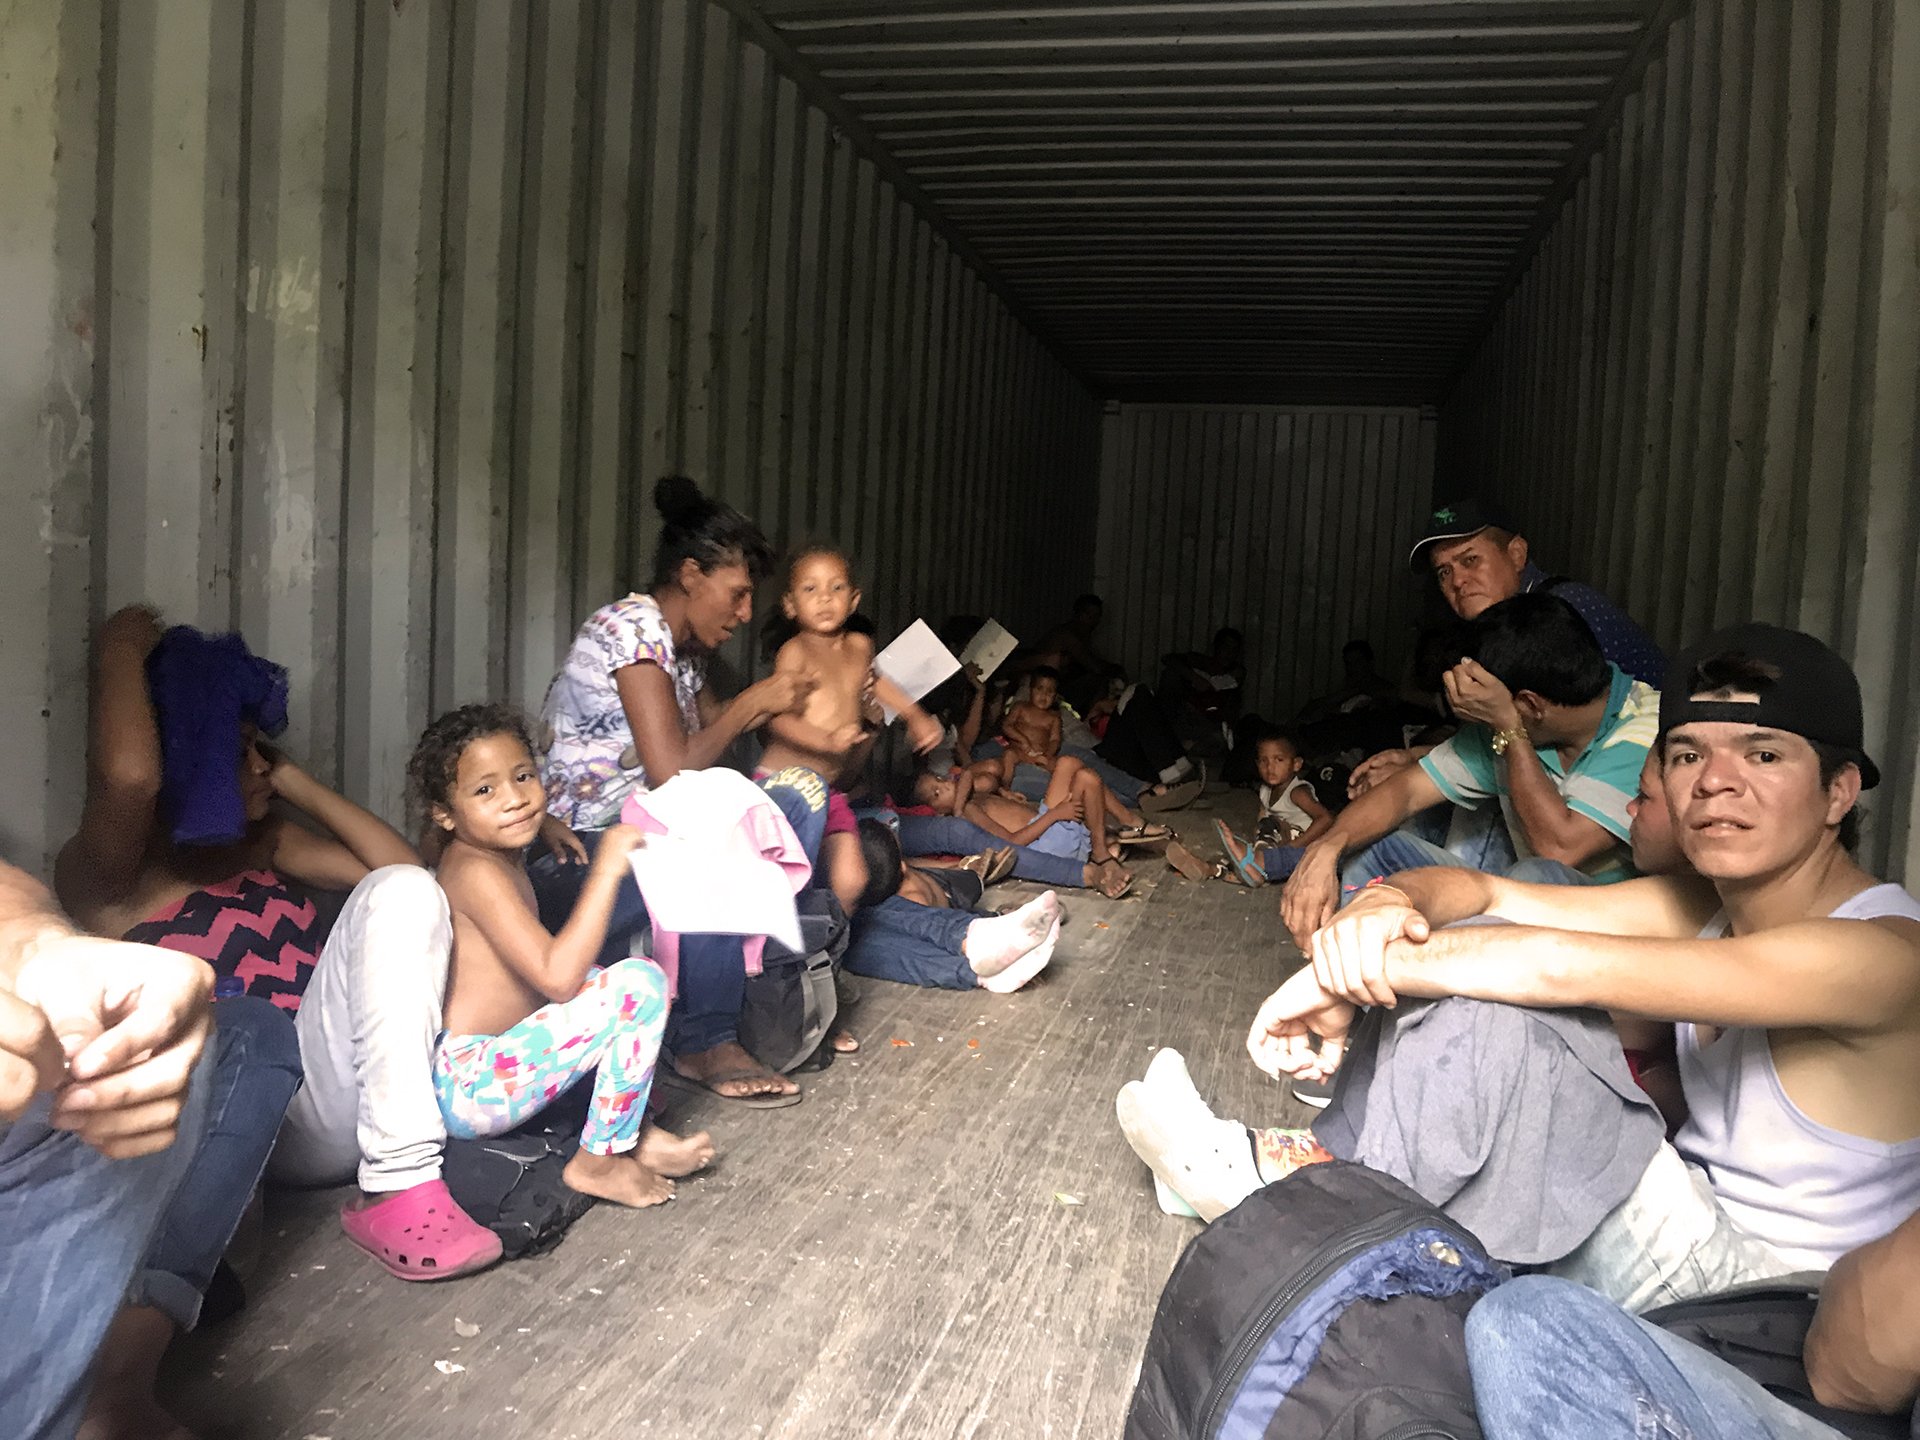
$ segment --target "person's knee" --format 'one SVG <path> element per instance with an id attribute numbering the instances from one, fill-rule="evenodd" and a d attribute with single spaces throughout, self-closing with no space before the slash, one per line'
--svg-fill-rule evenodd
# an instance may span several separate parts
<path id="1" fill-rule="evenodd" d="M 1465 1329 L 1470 1369 L 1476 1373 L 1515 1375 L 1542 1363 L 1557 1364 L 1584 1349 L 1585 1339 L 1597 1335 L 1616 1308 L 1605 1297 L 1575 1282 L 1547 1276 L 1522 1276 L 1492 1290 L 1472 1307 Z"/>
<path id="2" fill-rule="evenodd" d="M 224 1064 L 230 1058 L 252 1067 L 267 1067 L 286 1071 L 298 1078 L 302 1070 L 297 1028 L 291 1013 L 261 997 L 244 995 L 220 1001 L 214 1009 L 220 1057 Z"/>
<path id="3" fill-rule="evenodd" d="M 603 983 L 610 993 L 635 1002 L 643 1012 L 649 1008 L 664 1010 L 667 1002 L 668 986 L 666 975 L 660 966 L 651 959 L 636 956 L 621 960 L 606 968 L 603 974 Z"/>

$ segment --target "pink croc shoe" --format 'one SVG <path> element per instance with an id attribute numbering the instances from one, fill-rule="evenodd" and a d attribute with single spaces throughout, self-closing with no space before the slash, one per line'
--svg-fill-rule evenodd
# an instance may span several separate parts
<path id="1" fill-rule="evenodd" d="M 393 1275 L 406 1281 L 428 1281 L 454 1278 L 486 1268 L 501 1259 L 503 1246 L 499 1236 L 471 1219 L 455 1202 L 443 1180 L 435 1179 L 394 1193 L 363 1208 L 344 1208 L 340 1219 L 347 1236 L 374 1257 Z"/>

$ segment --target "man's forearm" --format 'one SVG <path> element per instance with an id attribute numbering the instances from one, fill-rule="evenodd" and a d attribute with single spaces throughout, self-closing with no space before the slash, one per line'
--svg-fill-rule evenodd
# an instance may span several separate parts
<path id="1" fill-rule="evenodd" d="M 1511 744 L 1505 755 L 1509 792 L 1516 818 L 1532 851 L 1540 857 L 1574 863 L 1587 857 L 1578 853 L 1586 824 L 1592 823 L 1570 810 L 1531 743 L 1522 735 Z"/>
<path id="2" fill-rule="evenodd" d="M 1347 805 L 1315 847 L 1333 848 L 1343 858 L 1379 840 L 1402 824 L 1413 811 L 1406 803 L 1403 772 L 1380 785 L 1373 787 Z"/>
<path id="3" fill-rule="evenodd" d="M 1494 906 L 1497 889 L 1496 877 L 1463 867 L 1434 866 L 1400 873 L 1389 878 L 1388 884 L 1408 897 L 1414 907 L 1435 928 L 1486 915 Z"/>
<path id="4" fill-rule="evenodd" d="M 73 928 L 60 913 L 46 888 L 24 872 L 0 862 L 0 984 L 12 989 L 21 970 L 43 939 L 68 936 L 74 933 Z"/>

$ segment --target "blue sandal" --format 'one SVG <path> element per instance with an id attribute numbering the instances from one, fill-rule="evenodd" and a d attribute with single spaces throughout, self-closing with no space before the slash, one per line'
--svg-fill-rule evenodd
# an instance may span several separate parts
<path id="1" fill-rule="evenodd" d="M 1246 847 L 1236 854 L 1237 841 L 1225 821 L 1215 819 L 1214 827 L 1228 861 L 1243 884 L 1251 888 L 1261 888 L 1269 883 L 1263 867 L 1256 861 L 1252 847 Z"/>

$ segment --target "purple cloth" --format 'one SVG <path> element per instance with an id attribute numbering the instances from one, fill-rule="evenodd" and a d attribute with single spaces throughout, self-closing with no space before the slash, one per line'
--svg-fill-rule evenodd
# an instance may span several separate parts
<path id="1" fill-rule="evenodd" d="M 239 781 L 242 726 L 249 723 L 270 736 L 285 728 L 289 681 L 284 667 L 254 655 L 237 633 L 211 636 L 186 625 L 169 628 L 146 662 L 147 682 L 158 722 L 163 764 L 161 799 L 176 844 L 221 846 L 245 837 L 246 817 Z"/>

